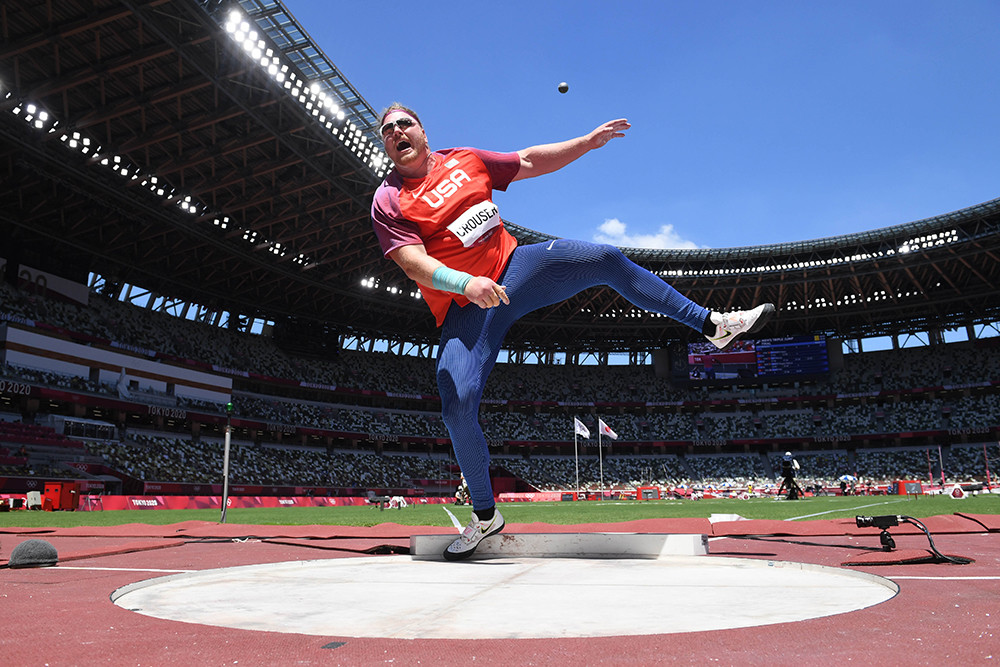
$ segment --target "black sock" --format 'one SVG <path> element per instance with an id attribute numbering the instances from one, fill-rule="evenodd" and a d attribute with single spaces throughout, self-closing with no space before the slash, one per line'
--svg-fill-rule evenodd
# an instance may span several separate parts
<path id="1" fill-rule="evenodd" d="M 495 511 L 495 506 L 486 509 L 480 510 L 474 510 L 474 512 L 480 521 L 488 521 L 492 519 L 494 515 Z"/>
<path id="2" fill-rule="evenodd" d="M 702 333 L 707 336 L 714 336 L 716 332 L 716 325 L 712 321 L 711 312 L 706 318 L 703 324 Z"/>

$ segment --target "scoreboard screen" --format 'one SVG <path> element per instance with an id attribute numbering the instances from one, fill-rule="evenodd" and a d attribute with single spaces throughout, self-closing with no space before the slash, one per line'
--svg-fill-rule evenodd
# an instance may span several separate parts
<path id="1" fill-rule="evenodd" d="M 798 375 L 817 375 L 829 373 L 829 361 L 826 340 L 823 336 L 789 337 L 757 341 L 755 348 L 758 377 Z"/>
<path id="2" fill-rule="evenodd" d="M 799 376 L 822 376 L 830 372 L 826 337 L 822 335 L 808 335 L 741 341 L 727 352 L 721 352 L 707 341 L 688 344 L 688 379 L 695 381 L 711 381 L 760 378 L 785 378 Z"/>

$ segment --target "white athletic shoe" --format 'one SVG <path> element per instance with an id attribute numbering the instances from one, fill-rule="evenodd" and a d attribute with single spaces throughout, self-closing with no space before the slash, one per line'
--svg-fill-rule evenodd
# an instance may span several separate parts
<path id="1" fill-rule="evenodd" d="M 493 518 L 488 521 L 481 521 L 473 511 L 471 520 L 462 533 L 443 553 L 445 559 L 451 561 L 461 560 L 470 557 L 483 539 L 498 533 L 504 528 L 505 522 L 499 510 L 495 509 Z"/>
<path id="2" fill-rule="evenodd" d="M 775 306 L 770 303 L 765 303 L 749 311 L 736 311 L 722 314 L 722 322 L 717 324 L 714 336 L 706 336 L 714 345 L 722 351 L 727 351 L 744 335 L 754 333 L 761 329 L 771 318 L 775 312 Z"/>

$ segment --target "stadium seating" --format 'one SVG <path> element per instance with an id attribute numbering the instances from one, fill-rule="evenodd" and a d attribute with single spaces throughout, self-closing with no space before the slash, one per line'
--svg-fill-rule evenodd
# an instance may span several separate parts
<path id="1" fill-rule="evenodd" d="M 542 374 L 536 367 L 498 364 L 486 387 L 480 422 L 502 468 L 538 490 L 573 488 L 579 463 L 581 486 L 600 485 L 599 458 L 588 440 L 579 459 L 573 458 L 573 418 L 580 418 L 594 433 L 600 416 L 621 436 L 602 459 L 606 486 L 664 485 L 761 486 L 774 482 L 779 453 L 793 448 L 808 484 L 835 486 L 840 475 L 850 474 L 884 483 L 901 477 L 922 479 L 945 472 L 953 481 L 983 481 L 988 461 L 981 444 L 999 427 L 1000 395 L 988 370 L 1000 364 L 1000 347 L 986 341 L 847 355 L 828 378 L 808 382 L 690 389 L 673 385 L 650 366 L 547 366 Z M 0 283 L 0 317 L 22 327 L 42 323 L 93 345 L 130 346 L 181 363 L 232 370 L 234 416 L 267 425 L 238 433 L 231 452 L 231 479 L 246 484 L 376 488 L 416 486 L 415 480 L 457 480 L 457 469 L 447 450 L 448 433 L 440 417 L 431 359 L 345 350 L 334 360 L 299 359 L 279 349 L 267 338 L 213 327 L 95 296 L 87 307 L 26 293 Z M 171 431 L 160 419 L 134 419 L 124 440 L 86 438 L 86 447 L 45 425 L 45 405 L 24 421 L 0 421 L 0 446 L 8 453 L 27 446 L 30 456 L 0 460 L 0 477 L 75 475 L 65 464 L 75 457 L 92 456 L 137 481 L 208 483 L 218 481 L 222 454 L 220 431 L 193 432 L 191 420 L 176 421 Z M 89 407 L 119 398 L 114 384 L 55 370 L 3 364 L 0 379 L 86 396 Z M 194 414 L 223 415 L 223 404 L 167 395 L 178 408 Z M 131 400 L 156 406 L 163 396 L 137 394 Z M 298 434 L 302 428 L 328 436 L 310 439 Z M 51 448 L 66 449 L 61 460 Z M 91 410 L 66 404 L 63 410 Z"/>

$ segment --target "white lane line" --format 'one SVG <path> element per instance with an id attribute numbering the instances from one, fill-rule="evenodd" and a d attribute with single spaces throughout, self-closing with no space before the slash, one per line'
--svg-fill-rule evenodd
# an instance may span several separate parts
<path id="1" fill-rule="evenodd" d="M 455 528 L 460 532 L 462 531 L 462 526 L 461 524 L 454 515 L 447 507 L 443 507 L 444 511 L 448 514 Z"/>
<path id="2" fill-rule="evenodd" d="M 888 501 L 860 506 L 852 508 L 844 508 L 831 510 L 807 515 L 785 519 L 785 521 L 791 521 L 819 516 L 826 514 L 842 512 L 848 512 L 871 507 L 881 506 L 903 502 L 907 502 L 907 498 L 902 500 Z"/>

